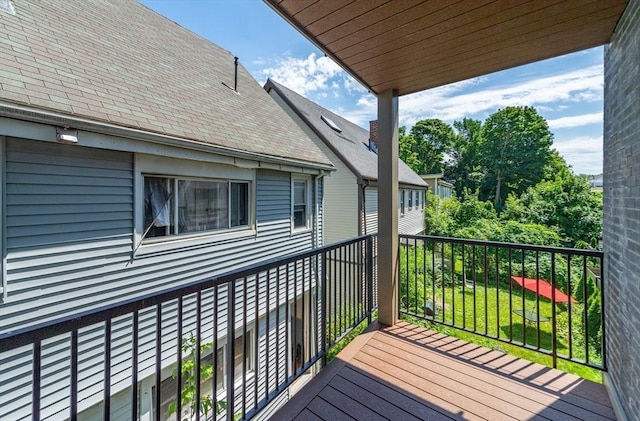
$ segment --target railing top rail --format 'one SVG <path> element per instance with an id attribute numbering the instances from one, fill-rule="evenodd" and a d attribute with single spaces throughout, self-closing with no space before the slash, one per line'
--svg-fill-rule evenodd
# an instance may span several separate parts
<path id="1" fill-rule="evenodd" d="M 111 304 L 22 328 L 0 333 L 0 352 L 4 352 L 47 339 L 131 313 L 221 285 L 310 257 L 315 256 L 374 237 L 376 234 L 367 234 L 328 245 L 278 258 L 271 259 L 228 272 L 203 280 L 182 284 L 127 300 Z"/>
<path id="2" fill-rule="evenodd" d="M 550 252 L 564 254 L 570 254 L 581 255 L 591 257 L 603 257 L 603 251 L 590 249 L 581 249 L 561 247 L 536 245 L 512 243 L 460 238 L 425 235 L 417 235 L 401 234 L 400 238 L 420 240 L 426 240 L 459 244 L 470 245 L 475 245 L 493 247 L 499 247 L 511 249 Z"/>

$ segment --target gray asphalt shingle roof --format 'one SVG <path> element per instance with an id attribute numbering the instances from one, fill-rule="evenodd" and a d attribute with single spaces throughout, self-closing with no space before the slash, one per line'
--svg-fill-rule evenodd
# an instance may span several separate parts
<path id="1" fill-rule="evenodd" d="M 238 94 L 222 84 L 234 85 L 234 58 L 232 54 L 160 15 L 134 0 L 46 0 L 38 1 L 14 0 L 16 15 L 0 11 L 0 102 L 18 104 L 112 124 L 267 156 L 294 159 L 314 164 L 331 165 L 330 161 L 259 85 L 241 64 L 238 69 Z"/>
<path id="2" fill-rule="evenodd" d="M 265 84 L 265 90 L 274 89 L 305 122 L 356 175 L 366 180 L 377 181 L 378 177 L 377 167 L 378 161 L 377 154 L 371 151 L 368 146 L 369 142 L 369 131 L 366 130 L 276 82 L 270 79 Z M 423 179 L 412 170 L 401 160 L 399 160 L 398 171 L 399 183 L 407 185 L 412 185 L 426 188 L 426 184 Z M 322 119 L 323 116 L 333 122 L 341 129 L 340 133 L 333 129 Z"/>

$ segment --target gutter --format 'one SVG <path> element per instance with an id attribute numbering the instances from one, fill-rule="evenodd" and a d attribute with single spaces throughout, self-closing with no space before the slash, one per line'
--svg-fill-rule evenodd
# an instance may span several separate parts
<path id="1" fill-rule="evenodd" d="M 80 130 L 108 135 L 123 137 L 168 146 L 178 147 L 203 152 L 211 153 L 249 160 L 253 160 L 280 165 L 286 165 L 311 168 L 323 171 L 336 171 L 335 166 L 328 164 L 323 164 L 287 158 L 281 158 L 259 153 L 247 152 L 203 142 L 131 128 L 124 127 L 108 123 L 94 121 L 79 117 L 70 116 L 54 112 L 17 105 L 0 101 L 0 117 L 5 117 L 37 123 L 74 128 Z"/>

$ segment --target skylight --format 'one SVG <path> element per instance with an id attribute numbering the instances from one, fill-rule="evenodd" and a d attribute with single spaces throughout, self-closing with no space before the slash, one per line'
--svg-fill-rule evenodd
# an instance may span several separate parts
<path id="1" fill-rule="evenodd" d="M 15 9 L 13 5 L 11 0 L 0 0 L 0 11 L 8 13 L 12 15 L 15 15 Z"/>
<path id="2" fill-rule="evenodd" d="M 333 121 L 329 118 L 323 115 L 321 115 L 321 118 L 330 128 L 339 133 L 342 132 L 342 129 Z"/>

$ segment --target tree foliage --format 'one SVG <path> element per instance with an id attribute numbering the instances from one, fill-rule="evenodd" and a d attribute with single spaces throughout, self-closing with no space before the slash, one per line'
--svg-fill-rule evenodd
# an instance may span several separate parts
<path id="1" fill-rule="evenodd" d="M 455 187 L 456 193 L 459 197 L 463 195 L 465 191 L 477 191 L 481 184 L 485 174 L 485 170 L 482 164 L 481 154 L 482 138 L 482 121 L 465 118 L 461 121 L 455 121 L 453 125 L 456 133 L 452 140 L 452 144 L 449 151 L 449 160 L 445 165 L 445 169 L 444 174 L 446 179 L 455 180 Z"/>
<path id="2" fill-rule="evenodd" d="M 601 192 L 592 192 L 589 183 L 585 176 L 578 176 L 572 173 L 562 158 L 559 158 L 564 166 L 560 165 L 556 159 L 554 166 L 555 174 L 550 178 L 531 187 L 518 197 L 512 196 L 508 197 L 503 218 L 527 223 L 535 223 L 557 228 L 565 245 L 573 247 L 582 244 L 596 246 L 602 230 L 602 221 L 603 205 Z"/>
<path id="3" fill-rule="evenodd" d="M 480 197 L 493 200 L 496 210 L 501 210 L 506 197 L 510 194 L 520 194 L 543 179 L 543 171 L 550 159 L 553 136 L 545 119 L 539 115 L 534 107 L 515 107 L 511 106 L 500 110 L 488 117 L 483 126 L 483 135 L 481 161 L 486 170 Z"/>
<path id="4" fill-rule="evenodd" d="M 451 147 L 455 134 L 451 126 L 438 119 L 426 119 L 417 122 L 411 129 L 409 133 L 405 134 L 404 128 L 401 128 L 399 140 L 400 145 L 399 156 L 404 162 L 418 174 L 430 174 L 443 172 L 444 168 L 444 157 Z"/>

